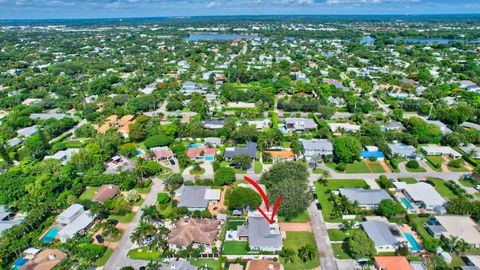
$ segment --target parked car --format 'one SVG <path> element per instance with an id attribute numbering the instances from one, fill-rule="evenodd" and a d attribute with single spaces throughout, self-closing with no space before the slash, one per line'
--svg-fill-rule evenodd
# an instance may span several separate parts
<path id="1" fill-rule="evenodd" d="M 476 190 L 480 191 L 480 185 L 476 185 L 475 188 Z"/>
<path id="2" fill-rule="evenodd" d="M 320 203 L 316 203 L 316 206 L 318 210 L 322 210 L 322 207 Z"/>
<path id="3" fill-rule="evenodd" d="M 171 165 L 175 165 L 175 161 L 172 159 L 169 160 L 169 161 Z"/>
<path id="4" fill-rule="evenodd" d="M 97 242 L 101 244 L 104 243 L 104 238 L 100 235 L 96 235 L 95 238 L 97 241 Z"/>

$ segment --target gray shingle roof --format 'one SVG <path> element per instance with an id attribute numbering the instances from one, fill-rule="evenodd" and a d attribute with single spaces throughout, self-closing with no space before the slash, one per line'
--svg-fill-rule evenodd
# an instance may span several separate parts
<path id="1" fill-rule="evenodd" d="M 206 190 L 210 188 L 206 186 L 185 186 L 179 202 L 177 207 L 199 208 L 206 208 L 208 205 L 208 200 L 205 199 L 205 196 Z"/>
<path id="2" fill-rule="evenodd" d="M 255 247 L 276 247 L 280 249 L 283 247 L 282 236 L 280 233 L 270 233 L 270 225 L 266 219 L 262 217 L 250 217 L 248 220 L 248 237 L 249 245 Z"/>
<path id="3" fill-rule="evenodd" d="M 235 155 L 242 154 L 248 154 L 251 158 L 255 158 L 256 156 L 257 144 L 253 142 L 249 142 L 245 147 L 237 147 L 232 150 L 229 149 L 225 150 L 224 157 L 227 158 L 231 158 Z"/>
<path id="4" fill-rule="evenodd" d="M 378 221 L 368 221 L 361 223 L 361 225 L 363 229 L 370 239 L 374 242 L 375 246 L 380 246 L 389 245 L 393 246 L 397 244 L 398 242 L 396 238 L 394 237 L 389 229 L 388 225 L 384 222 Z"/>
<path id="5" fill-rule="evenodd" d="M 387 199 L 391 200 L 391 198 L 385 190 L 381 189 L 374 189 L 352 188 L 340 188 L 339 191 L 341 195 L 346 197 L 352 202 L 358 201 L 359 205 L 378 205 L 382 200 Z"/>

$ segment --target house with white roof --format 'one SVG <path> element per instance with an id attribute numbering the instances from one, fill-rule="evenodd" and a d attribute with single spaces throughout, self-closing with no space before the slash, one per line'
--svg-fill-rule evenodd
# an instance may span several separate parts
<path id="1" fill-rule="evenodd" d="M 307 161 L 317 158 L 324 158 L 327 156 L 332 156 L 333 154 L 333 149 L 334 151 L 333 145 L 329 140 L 325 139 L 313 139 L 309 140 L 301 140 L 302 146 L 303 144 L 304 156 Z"/>
<path id="2" fill-rule="evenodd" d="M 62 150 L 61 150 L 57 152 L 53 155 L 47 156 L 44 157 L 44 161 L 46 159 L 55 159 L 60 160 L 62 165 L 64 165 L 71 159 L 73 155 L 79 152 L 81 150 L 78 148 L 68 148 L 70 149 Z"/>
<path id="3" fill-rule="evenodd" d="M 359 131 L 360 130 L 360 126 L 358 125 L 347 123 L 328 123 L 328 125 L 333 133 L 337 133 L 338 134 L 344 131 L 353 132 L 355 133 Z"/>
<path id="4" fill-rule="evenodd" d="M 437 192 L 433 186 L 428 183 L 424 182 L 419 182 L 412 184 L 408 184 L 404 182 L 393 182 L 397 190 L 403 193 L 410 203 L 410 202 L 414 204 L 419 208 L 429 211 L 444 212 L 444 206 L 447 201 Z"/>
<path id="5" fill-rule="evenodd" d="M 476 159 L 480 158 L 480 147 L 477 146 L 473 144 L 469 143 L 469 144 L 461 146 L 459 146 L 459 149 L 467 155 L 473 158 L 477 158 Z"/>
<path id="6" fill-rule="evenodd" d="M 57 222 L 63 225 L 67 225 L 71 223 L 72 222 L 85 211 L 83 206 L 79 204 L 72 204 L 60 214 L 59 214 L 57 218 Z"/>
<path id="7" fill-rule="evenodd" d="M 476 248 L 480 248 L 480 234 L 478 224 L 468 216 L 446 215 L 440 216 L 435 216 L 436 224 L 428 223 L 426 226 L 427 230 L 435 237 L 442 237 L 446 238 L 457 237 L 463 240 L 470 245 Z"/>
<path id="8" fill-rule="evenodd" d="M 393 144 L 388 144 L 389 149 L 390 148 L 392 155 L 397 155 L 401 157 L 408 158 L 415 158 L 416 156 L 416 148 L 410 145 L 408 145 L 401 143 L 391 143 Z"/>
<path id="9" fill-rule="evenodd" d="M 61 242 L 64 243 L 69 239 L 74 238 L 75 234 L 80 233 L 86 229 L 91 225 L 95 218 L 91 215 L 90 211 L 85 211 L 80 214 L 80 215 L 67 225 L 61 229 L 58 233 L 58 236 Z"/>
<path id="10" fill-rule="evenodd" d="M 443 135 L 449 134 L 453 131 L 445 125 L 445 124 L 440 121 L 436 120 L 427 120 L 425 121 L 429 124 L 432 124 L 439 127 Z"/>
<path id="11" fill-rule="evenodd" d="M 317 127 L 317 125 L 313 119 L 307 118 L 286 118 L 285 121 L 285 128 L 289 131 L 299 132 L 311 130 L 315 130 Z"/>
<path id="12" fill-rule="evenodd" d="M 381 201 L 386 200 L 392 200 L 389 194 L 383 189 L 375 189 L 353 188 L 339 188 L 339 194 L 347 198 L 351 203 L 358 202 L 359 207 L 366 209 L 373 209 L 373 210 L 377 209 Z"/>
<path id="13" fill-rule="evenodd" d="M 462 155 L 455 150 L 449 146 L 431 145 L 427 145 L 425 146 L 421 146 L 421 150 L 425 155 L 442 156 L 447 156 L 454 159 L 458 159 L 462 157 Z"/>

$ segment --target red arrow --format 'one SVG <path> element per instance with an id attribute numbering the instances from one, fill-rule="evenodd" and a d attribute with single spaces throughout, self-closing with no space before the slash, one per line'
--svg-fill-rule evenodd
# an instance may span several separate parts
<path id="1" fill-rule="evenodd" d="M 244 179 L 254 186 L 255 188 L 260 194 L 266 206 L 266 209 L 268 213 L 269 211 L 269 202 L 267 197 L 265 193 L 261 187 L 253 180 L 250 178 L 244 175 Z M 270 224 L 274 224 L 274 218 L 280 204 L 282 198 L 281 194 L 275 204 L 271 217 L 268 217 L 265 213 L 260 207 L 261 206 L 257 206 L 257 209 L 262 215 Z"/>

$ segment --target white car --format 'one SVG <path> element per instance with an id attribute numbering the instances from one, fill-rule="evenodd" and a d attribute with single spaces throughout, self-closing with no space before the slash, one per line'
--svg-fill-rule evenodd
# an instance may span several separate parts
<path id="1" fill-rule="evenodd" d="M 475 189 L 480 191 L 480 185 L 476 185 L 475 188 Z"/>

